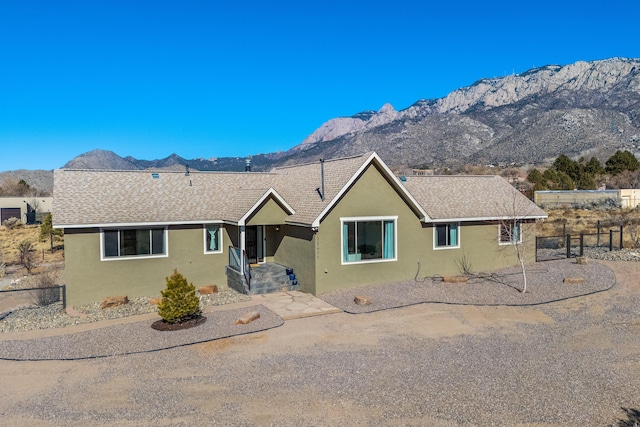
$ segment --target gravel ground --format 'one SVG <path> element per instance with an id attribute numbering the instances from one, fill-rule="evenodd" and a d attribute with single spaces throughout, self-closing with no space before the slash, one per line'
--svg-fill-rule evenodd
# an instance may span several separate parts
<path id="1" fill-rule="evenodd" d="M 78 361 L 17 362 L 0 360 L 0 376 L 12 385 L 0 391 L 0 417 L 6 425 L 53 426 L 57 425 L 164 426 L 213 425 L 246 426 L 390 425 L 471 426 L 633 426 L 640 418 L 640 264 L 607 261 L 604 265 L 615 269 L 615 275 L 594 261 L 586 266 L 592 279 L 619 280 L 609 291 L 538 306 L 464 306 L 444 304 L 419 304 L 396 310 L 386 310 L 355 316 L 344 313 L 299 319 L 262 332 L 160 351 Z M 576 268 L 570 260 L 542 264 L 544 274 Z M 90 342 L 105 348 L 105 341 L 95 336 Z M 52 341 L 30 340 L 43 347 L 52 346 Z M 532 269 L 531 293 L 536 296 L 535 274 Z M 501 285 L 505 296 L 513 288 Z M 102 339 L 117 339 L 109 334 Z M 79 345 L 70 340 L 66 346 Z M 525 296 L 513 290 L 515 297 Z"/>
<path id="2" fill-rule="evenodd" d="M 27 340 L 4 341 L 0 349 L 0 359 L 11 360 L 66 360 L 94 358 L 150 352 L 210 341 L 230 336 L 242 335 L 281 326 L 283 322 L 281 318 L 263 306 L 259 305 L 248 308 L 220 311 L 206 314 L 207 321 L 196 327 L 178 331 L 157 331 L 150 326 L 157 319 L 146 321 L 117 325 L 79 333 Z M 260 318 L 246 325 L 235 325 L 235 320 L 250 312 L 260 312 Z"/>
<path id="3" fill-rule="evenodd" d="M 64 327 L 95 322 L 110 319 L 114 319 L 136 315 L 157 312 L 157 306 L 148 303 L 149 298 L 131 298 L 128 304 L 103 310 L 98 302 L 73 308 L 81 315 L 70 315 L 62 309 L 62 303 L 56 303 L 45 306 L 38 306 L 34 304 L 13 311 L 0 321 L 0 332 L 13 332 Z M 203 308 L 207 306 L 216 306 L 247 301 L 251 298 L 228 288 L 222 288 L 219 293 L 201 296 L 201 304 Z"/>
<path id="4" fill-rule="evenodd" d="M 537 263 L 526 268 L 527 288 L 525 293 L 521 292 L 524 283 L 522 272 L 519 268 L 501 270 L 497 272 L 471 276 L 467 283 L 444 283 L 441 278 L 422 278 L 415 280 L 382 285 L 339 290 L 322 295 L 323 300 L 349 313 L 363 313 L 429 302 L 438 303 L 474 305 L 511 305 L 520 306 L 542 304 L 604 291 L 612 287 L 615 282 L 615 276 L 610 269 L 596 262 L 591 262 L 584 265 L 577 264 L 574 258 Z M 356 295 L 366 296 L 372 303 L 368 305 L 358 305 L 353 301 Z M 564 278 L 583 278 L 585 283 L 575 284 L 563 283 Z"/>

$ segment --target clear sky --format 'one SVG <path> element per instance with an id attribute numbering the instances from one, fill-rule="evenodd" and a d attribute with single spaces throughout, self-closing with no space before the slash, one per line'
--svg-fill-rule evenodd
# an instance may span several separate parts
<path id="1" fill-rule="evenodd" d="M 400 111 L 422 98 L 438 98 L 483 78 L 522 72 L 533 67 L 615 57 L 640 57 L 640 3 L 636 0 L 609 1 L 571 0 L 526 2 L 514 1 L 331 1 L 205 1 L 119 0 L 63 1 L 0 0 L 0 170 L 58 168 L 79 154 L 98 148 L 147 160 L 162 158 L 174 153 L 186 158 L 241 156 L 290 149 L 329 119 L 378 109 L 388 102 Z"/>

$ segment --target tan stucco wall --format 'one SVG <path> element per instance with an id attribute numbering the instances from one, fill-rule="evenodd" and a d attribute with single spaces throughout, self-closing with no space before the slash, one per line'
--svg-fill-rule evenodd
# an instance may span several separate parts
<path id="1" fill-rule="evenodd" d="M 258 208 L 253 216 L 247 221 L 247 225 L 274 225 L 283 224 L 288 215 L 276 201 L 271 198 L 269 198 Z"/>
<path id="2" fill-rule="evenodd" d="M 462 224 L 460 233 L 461 247 L 455 249 L 433 250 L 433 228 L 430 224 L 424 225 L 400 196 L 374 167 L 370 167 L 322 222 L 316 237 L 316 257 L 315 288 L 309 291 L 317 295 L 338 289 L 407 280 L 413 280 L 418 272 L 420 277 L 461 274 L 460 263 L 465 254 L 474 272 L 487 271 L 517 264 L 517 257 L 513 245 L 498 245 L 498 224 L 477 223 L 473 224 Z M 397 216 L 397 260 L 360 263 L 343 265 L 341 257 L 341 217 L 367 217 L 371 216 Z M 524 231 L 528 245 L 525 253 L 530 263 L 535 260 L 533 231 L 525 226 Z"/>
<path id="3" fill-rule="evenodd" d="M 38 197 L 34 198 L 30 196 L 25 196 L 23 197 L 0 197 L 0 208 L 20 208 L 21 212 L 21 221 L 26 221 L 27 205 L 28 204 L 35 208 L 37 206 L 36 212 L 43 213 L 52 212 L 53 198 L 51 197 Z"/>
<path id="4" fill-rule="evenodd" d="M 370 166 L 321 223 L 316 237 L 318 241 L 316 280 L 316 295 L 342 288 L 384 283 L 411 278 L 416 275 L 418 255 L 413 248 L 417 248 L 421 239 L 422 229 L 420 221 L 411 209 L 374 166 Z M 398 238 L 397 261 L 372 262 L 342 265 L 341 254 L 341 217 L 369 217 L 371 216 L 398 216 L 397 225 Z"/>
<path id="5" fill-rule="evenodd" d="M 484 272 L 516 265 L 518 261 L 514 245 L 498 245 L 499 231 L 499 225 L 495 223 L 461 223 L 459 230 L 460 248 L 433 249 L 434 228 L 430 223 L 423 226 L 428 245 L 421 259 L 421 266 L 420 277 L 426 277 L 438 275 L 455 275 L 462 274 L 462 266 L 465 262 L 473 273 Z M 523 252 L 527 263 L 535 262 L 535 237 L 533 225 L 522 224 L 524 242 L 520 247 Z"/>
<path id="6" fill-rule="evenodd" d="M 220 287 L 226 287 L 225 267 L 228 263 L 228 248 L 230 240 L 225 228 L 223 239 L 223 252 L 219 254 L 204 254 L 204 235 L 202 226 L 176 228 L 171 226 L 168 231 L 168 243 L 169 257 L 100 261 L 100 233 L 95 230 L 65 230 L 65 272 L 69 305 L 80 305 L 99 301 L 108 296 L 125 295 L 129 297 L 152 296 L 159 296 L 166 284 L 165 278 L 171 275 L 174 268 L 184 275 L 188 281 L 196 286 L 216 284 Z"/>
<path id="7" fill-rule="evenodd" d="M 275 233 L 274 242 L 278 242 L 274 257 L 274 261 L 279 264 L 292 268 L 300 285 L 300 289 L 308 293 L 316 294 L 315 283 L 315 266 L 316 262 L 315 257 L 316 252 L 315 243 L 315 237 L 310 228 L 296 226 L 287 225 L 280 227 L 280 231 Z"/>

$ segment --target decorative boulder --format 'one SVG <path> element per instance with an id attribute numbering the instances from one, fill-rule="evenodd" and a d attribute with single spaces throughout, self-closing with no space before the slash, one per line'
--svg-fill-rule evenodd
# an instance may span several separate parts
<path id="1" fill-rule="evenodd" d="M 580 257 L 576 257 L 576 263 L 580 265 L 586 265 L 588 262 L 588 258 L 585 256 L 578 256 Z"/>
<path id="2" fill-rule="evenodd" d="M 219 292 L 218 287 L 217 285 L 211 285 L 207 286 L 203 286 L 198 289 L 199 294 L 201 295 L 205 295 L 214 294 Z"/>
<path id="3" fill-rule="evenodd" d="M 354 302 L 358 305 L 362 306 L 364 305 L 368 305 L 372 304 L 372 300 L 369 298 L 365 296 L 361 295 L 356 295 L 354 298 Z"/>
<path id="4" fill-rule="evenodd" d="M 584 283 L 584 278 L 580 277 L 568 277 L 564 278 L 563 282 L 569 284 L 579 284 Z"/>
<path id="5" fill-rule="evenodd" d="M 242 325 L 250 323 L 259 318 L 260 318 L 260 313 L 256 311 L 257 312 L 251 312 L 237 319 L 233 322 L 237 325 Z"/>
<path id="6" fill-rule="evenodd" d="M 128 304 L 129 301 L 127 296 L 115 296 L 113 297 L 108 297 L 104 299 L 101 303 L 101 308 L 103 309 L 115 307 L 126 304 Z"/>
<path id="7" fill-rule="evenodd" d="M 154 298 L 149 298 L 148 302 L 152 305 L 157 305 L 162 301 L 162 297 L 152 297 Z"/>

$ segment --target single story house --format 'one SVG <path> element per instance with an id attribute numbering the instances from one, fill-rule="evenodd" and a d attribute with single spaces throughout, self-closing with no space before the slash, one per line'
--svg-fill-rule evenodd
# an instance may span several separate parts
<path id="1" fill-rule="evenodd" d="M 26 196 L 22 197 L 0 197 L 0 225 L 6 220 L 13 217 L 17 218 L 25 224 L 33 224 L 41 222 L 44 215 L 51 212 L 53 201 L 53 197 L 39 197 Z"/>
<path id="2" fill-rule="evenodd" d="M 376 153 L 367 153 L 359 156 L 277 168 L 270 172 L 215 172 L 56 170 L 54 174 L 54 226 L 65 231 L 65 268 L 68 302 L 72 305 L 86 304 L 113 295 L 144 296 L 158 295 L 165 286 L 165 279 L 176 267 L 193 285 L 226 284 L 251 292 L 251 277 L 265 264 L 275 263 L 293 269 L 301 290 L 317 295 L 341 288 L 384 283 L 435 275 L 460 274 L 462 264 L 470 265 L 473 271 L 486 271 L 518 264 L 515 247 L 527 248 L 527 262 L 534 262 L 534 233 L 526 227 L 536 220 L 546 218 L 546 214 L 502 178 L 493 176 L 436 176 L 396 177 Z"/>

